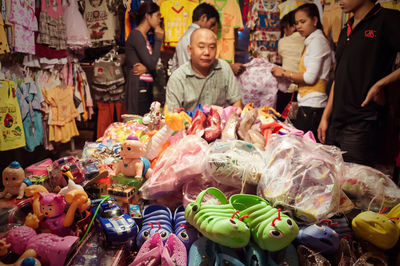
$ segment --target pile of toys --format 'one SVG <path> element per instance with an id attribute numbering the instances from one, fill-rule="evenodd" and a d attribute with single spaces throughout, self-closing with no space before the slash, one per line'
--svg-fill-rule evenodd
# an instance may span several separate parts
<path id="1" fill-rule="evenodd" d="M 101 140 L 86 143 L 81 157 L 68 156 L 55 160 L 47 159 L 23 169 L 18 162 L 13 162 L 1 172 L 4 189 L 0 194 L 1 201 L 15 205 L 7 212 L 8 220 L 7 229 L 0 233 L 0 261 L 12 265 L 256 265 L 400 265 L 400 220 L 400 189 L 388 176 L 367 166 L 345 163 L 338 148 L 316 143 L 312 133 L 299 131 L 268 105 L 258 109 L 249 104 L 242 110 L 234 107 L 200 106 L 191 114 L 182 110 L 161 112 L 159 103 L 153 103 L 149 114 L 143 117 L 127 116 L 127 121 L 110 125 Z"/>

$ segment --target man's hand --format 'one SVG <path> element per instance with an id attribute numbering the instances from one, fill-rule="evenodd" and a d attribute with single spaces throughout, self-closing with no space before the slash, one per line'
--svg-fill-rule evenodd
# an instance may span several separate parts
<path id="1" fill-rule="evenodd" d="M 380 80 L 374 84 L 370 89 L 365 99 L 361 105 L 363 107 L 364 107 L 373 100 L 374 101 L 379 104 L 383 105 L 383 94 L 382 90 L 384 86 L 382 80 Z"/>
<path id="2" fill-rule="evenodd" d="M 329 124 L 327 119 L 321 118 L 321 120 L 318 129 L 318 136 L 317 136 L 319 140 L 322 144 L 325 144 L 326 138 L 326 132 L 328 128 L 328 124 Z"/>
<path id="3" fill-rule="evenodd" d="M 137 63 L 133 66 L 132 71 L 132 73 L 135 75 L 141 75 L 147 72 L 147 68 L 142 64 L 141 63 Z"/>
<path id="4" fill-rule="evenodd" d="M 235 76 L 237 76 L 241 74 L 245 71 L 245 66 L 243 64 L 239 63 L 232 63 L 234 64 L 230 64 L 230 66 Z"/>

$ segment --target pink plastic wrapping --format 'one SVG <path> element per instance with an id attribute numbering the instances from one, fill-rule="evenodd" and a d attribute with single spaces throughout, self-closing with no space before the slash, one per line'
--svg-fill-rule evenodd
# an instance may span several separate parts
<path id="1" fill-rule="evenodd" d="M 390 178 L 381 172 L 370 167 L 353 163 L 344 163 L 344 172 L 342 184 L 342 189 L 353 201 L 357 207 L 363 210 L 380 211 L 383 207 L 390 208 L 400 203 L 400 190 Z"/>
<path id="2" fill-rule="evenodd" d="M 265 153 L 266 164 L 260 181 L 257 190 L 258 195 L 265 198 L 270 201 L 272 205 L 280 205 L 293 212 L 294 216 L 304 223 L 314 223 L 330 217 L 339 212 L 343 211 L 340 207 L 341 192 L 340 187 L 340 181 L 342 177 L 342 167 L 343 161 L 340 150 L 333 146 L 328 146 L 311 142 L 302 138 L 291 134 L 282 136 L 283 135 L 272 134 L 267 145 Z"/>
<path id="3" fill-rule="evenodd" d="M 179 191 L 185 182 L 202 174 L 205 168 L 205 160 L 208 147 L 208 143 L 203 139 L 194 135 L 188 135 L 175 144 L 173 144 L 164 151 L 154 167 L 153 174 L 143 185 L 140 190 L 144 199 L 155 199 L 169 192 Z"/>
<path id="4" fill-rule="evenodd" d="M 252 144 L 241 140 L 230 140 L 232 141 L 221 142 L 216 142 L 211 145 L 207 155 L 207 173 L 218 182 L 232 186 L 240 189 L 246 183 L 257 185 L 260 179 L 264 164 L 264 160 L 261 151 Z"/>

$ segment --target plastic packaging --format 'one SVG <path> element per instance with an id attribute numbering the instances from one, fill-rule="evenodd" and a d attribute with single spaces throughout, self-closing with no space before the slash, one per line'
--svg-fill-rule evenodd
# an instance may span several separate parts
<path id="1" fill-rule="evenodd" d="M 281 205 L 294 212 L 294 216 L 306 223 L 314 223 L 330 217 L 339 212 L 344 211 L 340 207 L 341 192 L 340 187 L 340 181 L 342 177 L 342 168 L 343 161 L 340 150 L 333 146 L 328 146 L 311 142 L 300 137 L 291 134 L 282 136 L 277 134 L 272 134 L 266 147 L 265 156 L 266 162 L 257 191 L 258 195 L 267 199 L 274 205 Z"/>
<path id="2" fill-rule="evenodd" d="M 246 183 L 257 185 L 260 179 L 264 162 L 262 154 L 259 149 L 252 144 L 241 140 L 231 140 L 233 141 L 221 142 L 216 142 L 211 145 L 207 155 L 207 173 L 211 176 L 218 182 L 240 188 Z"/>
<path id="3" fill-rule="evenodd" d="M 191 135 L 185 137 L 178 142 L 168 147 L 161 155 L 153 169 L 153 174 L 142 186 L 140 190 L 144 199 L 154 199 L 169 192 L 178 191 L 185 182 L 199 175 L 201 175 L 205 168 L 205 163 L 206 153 L 208 149 L 208 145 L 205 140 L 197 136 Z"/>
<path id="4" fill-rule="evenodd" d="M 364 210 L 379 211 L 384 207 L 389 208 L 394 206 L 400 202 L 400 190 L 390 178 L 381 172 L 370 167 L 353 163 L 344 163 L 344 172 L 342 184 L 342 189 L 353 201 L 357 207 Z"/>

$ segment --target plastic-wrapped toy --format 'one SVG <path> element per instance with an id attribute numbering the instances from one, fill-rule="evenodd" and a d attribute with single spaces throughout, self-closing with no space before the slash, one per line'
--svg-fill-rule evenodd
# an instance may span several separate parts
<path id="1" fill-rule="evenodd" d="M 143 154 L 143 150 L 144 146 L 142 142 L 141 142 L 135 137 L 129 137 L 126 141 L 122 143 L 120 155 L 121 155 L 122 159 L 117 165 L 115 173 L 117 175 L 121 174 L 126 177 L 131 177 L 139 179 L 143 177 L 149 178 L 152 174 L 152 170 L 150 167 L 150 163 L 148 159 L 141 157 Z"/>
<path id="2" fill-rule="evenodd" d="M 207 171 L 216 181 L 224 184 L 228 184 L 231 186 L 241 188 L 246 183 L 257 185 L 261 176 L 262 170 L 264 163 L 263 157 L 259 149 L 256 148 L 253 144 L 239 140 L 231 140 L 233 141 L 221 142 L 216 142 L 210 146 L 207 156 Z"/>
<path id="3" fill-rule="evenodd" d="M 357 207 L 364 210 L 368 209 L 376 211 L 383 207 L 389 208 L 394 206 L 400 202 L 400 189 L 390 178 L 379 171 L 370 167 L 353 163 L 344 163 L 344 171 L 342 184 L 342 188 L 353 201 Z"/>
<path id="4" fill-rule="evenodd" d="M 399 223 L 400 225 L 398 214 L 399 216 L 399 212 L 400 204 L 387 214 L 379 213 L 375 213 L 371 211 L 366 211 L 359 214 L 352 220 L 352 226 L 354 234 L 358 237 L 366 240 L 370 242 L 379 248 L 386 250 L 386 249 L 390 249 L 395 246 L 399 239 L 400 230 Z M 391 215 L 398 215 L 394 217 Z"/>
<path id="5" fill-rule="evenodd" d="M 348 210 L 343 210 L 340 202 L 342 197 L 340 187 L 340 180 L 342 177 L 342 168 L 343 160 L 341 156 L 341 152 L 338 148 L 315 143 L 291 134 L 282 136 L 277 134 L 272 134 L 269 138 L 265 153 L 265 168 L 263 169 L 262 176 L 258 185 L 258 195 L 264 197 L 274 205 L 278 204 L 294 211 L 295 216 L 306 223 L 311 224 L 328 218 L 339 212 L 350 211 Z"/>
<path id="6" fill-rule="evenodd" d="M 17 199 L 22 199 L 24 195 L 24 191 L 26 187 L 32 184 L 28 178 L 25 178 L 25 174 L 19 163 L 14 160 L 9 166 L 4 169 L 2 173 L 2 177 L 3 185 L 5 189 L 0 193 L 0 198 L 6 197 L 9 198 L 13 196 L 17 196 Z"/>
<path id="7" fill-rule="evenodd" d="M 56 266 L 63 265 L 69 252 L 78 241 L 78 237 L 72 236 L 61 237 L 53 234 L 46 233 L 36 234 L 35 230 L 26 226 L 18 226 L 7 232 L 5 243 L 10 244 L 10 250 L 20 255 L 26 250 L 33 249 L 36 253 L 39 260 L 45 265 Z"/>

